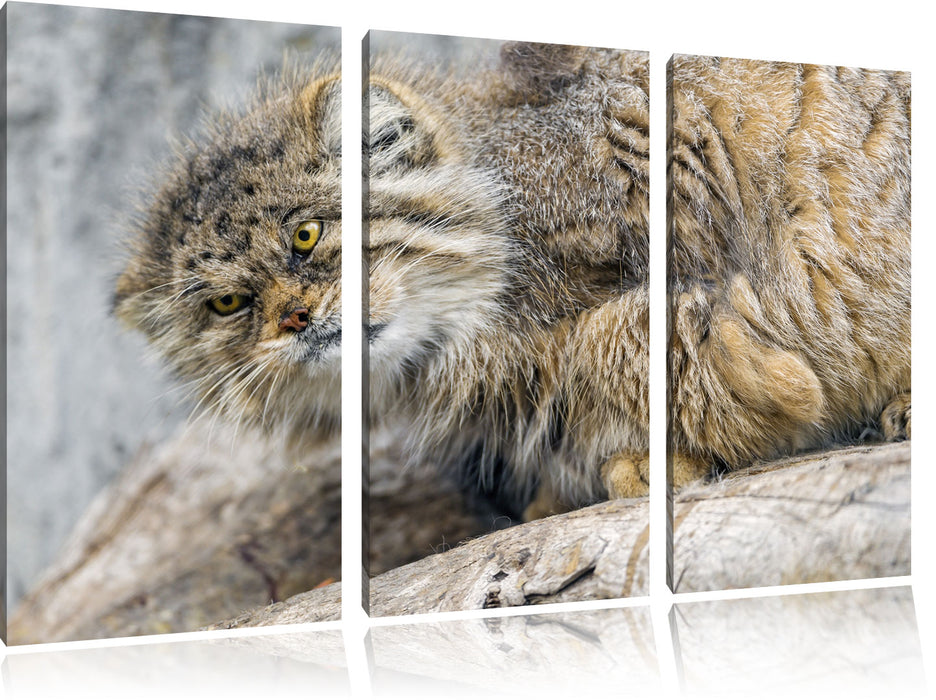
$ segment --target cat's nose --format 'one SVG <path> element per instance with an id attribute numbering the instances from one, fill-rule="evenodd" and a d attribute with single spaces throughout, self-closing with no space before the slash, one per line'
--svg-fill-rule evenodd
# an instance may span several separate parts
<path id="1" fill-rule="evenodd" d="M 283 314 L 279 322 L 279 329 L 283 331 L 291 329 L 297 332 L 301 331 L 307 327 L 308 323 L 308 311 L 306 308 L 298 307 Z"/>

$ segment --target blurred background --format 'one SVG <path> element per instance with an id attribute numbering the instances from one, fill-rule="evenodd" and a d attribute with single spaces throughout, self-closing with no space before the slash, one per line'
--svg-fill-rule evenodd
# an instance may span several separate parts
<path id="1" fill-rule="evenodd" d="M 121 268 L 120 242 L 127 234 L 127 224 L 170 153 L 171 138 L 192 134 L 206 112 L 243 103 L 253 91 L 260 72 L 274 73 L 288 56 L 310 58 L 325 50 L 340 51 L 340 31 L 335 28 L 18 3 L 7 4 L 7 219 L 6 223 L 7 385 L 7 603 L 12 609 L 52 558 L 92 499 L 145 442 L 159 442 L 185 421 L 191 405 L 180 405 L 181 393 L 148 352 L 141 336 L 122 330 L 109 312 L 113 284 Z"/>
<path id="2" fill-rule="evenodd" d="M 456 68 L 477 68 L 484 62 L 490 63 L 497 59 L 502 42 L 498 40 L 431 34 L 419 34 L 376 30 L 368 31 L 369 48 L 371 55 L 383 53 L 396 54 L 413 58 L 424 64 L 444 64 Z"/>

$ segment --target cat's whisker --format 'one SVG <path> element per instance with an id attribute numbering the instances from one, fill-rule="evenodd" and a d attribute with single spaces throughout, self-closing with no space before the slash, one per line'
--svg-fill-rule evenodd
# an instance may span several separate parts
<path id="1" fill-rule="evenodd" d="M 237 434 L 249 408 L 251 400 L 258 390 L 263 384 L 263 378 L 272 360 L 268 358 L 261 363 L 246 377 L 240 383 L 240 388 L 235 396 L 232 398 L 240 407 L 235 425 L 234 433 L 232 441 L 236 441 Z M 255 386 L 246 399 L 241 400 L 242 393 L 253 383 Z M 254 381 L 259 377 L 261 381 Z"/>
<path id="2" fill-rule="evenodd" d="M 387 286 L 394 286 L 404 279 L 414 270 L 419 270 L 429 261 L 441 256 L 449 256 L 453 254 L 464 254 L 463 247 L 454 243 L 447 245 L 436 242 L 435 247 L 401 264 L 398 263 L 408 249 L 408 245 L 400 242 L 390 253 L 385 253 L 383 259 L 378 263 L 379 269 L 375 268 L 372 274 L 376 274 L 387 271 L 386 276 L 382 278 Z M 458 264 L 446 261 L 449 265 Z"/>
<path id="3" fill-rule="evenodd" d="M 123 300 L 126 302 L 131 302 L 139 299 L 146 295 L 150 294 L 163 288 L 200 280 L 197 276 L 192 275 L 192 276 L 171 280 L 161 284 L 150 287 L 130 295 Z"/>
<path id="4" fill-rule="evenodd" d="M 267 390 L 267 394 L 261 414 L 261 425 L 266 426 L 267 424 L 267 411 L 269 407 L 270 401 L 275 392 L 277 384 L 285 369 L 281 367 L 276 373 Z"/>
<path id="5" fill-rule="evenodd" d="M 173 296 L 162 302 L 160 306 L 154 307 L 146 316 L 147 320 L 158 321 L 170 311 L 174 309 L 174 305 L 185 295 L 189 292 L 198 288 L 203 284 L 200 280 L 194 280 L 192 283 L 180 290 Z M 152 315 L 158 311 L 158 315 Z"/>
<path id="6" fill-rule="evenodd" d="M 153 396 L 148 403 L 148 410 L 154 409 L 159 402 L 177 393 L 188 389 L 185 393 L 181 393 L 176 400 L 177 403 L 184 404 L 189 400 L 197 389 L 198 385 L 202 382 L 202 378 L 197 378 L 175 385 L 171 386 L 165 390 Z"/>
<path id="7" fill-rule="evenodd" d="M 219 392 L 215 397 L 205 408 L 201 413 L 195 416 L 196 413 L 205 401 L 216 392 L 217 389 L 232 376 L 242 372 L 251 361 L 249 360 L 241 364 L 237 365 L 232 369 L 224 374 L 210 387 L 202 393 L 202 397 L 192 410 L 189 416 L 190 420 L 201 418 L 208 411 L 217 408 L 224 392 Z M 207 376 L 201 380 L 205 383 L 212 380 L 216 375 L 212 374 Z"/>
<path id="8" fill-rule="evenodd" d="M 229 390 L 221 391 L 217 399 L 209 407 L 212 411 L 212 417 L 209 428 L 209 439 L 210 439 L 215 423 L 221 415 L 232 415 L 232 410 L 237 404 L 235 403 L 237 396 L 233 392 L 240 393 L 244 384 L 246 378 L 251 376 L 256 370 L 256 360 L 251 359 L 239 366 L 238 370 L 245 375 L 235 380 L 233 387 Z M 236 440 L 238 425 L 235 423 L 235 428 L 232 438 L 231 443 L 232 455 Z M 243 407 L 239 410 L 243 413 Z"/>
<path id="9" fill-rule="evenodd" d="M 141 291 L 127 297 L 124 301 L 125 303 L 135 301 L 162 289 L 169 287 L 184 287 L 176 296 L 188 289 L 201 283 L 202 281 L 199 277 L 192 275 L 167 282 Z"/>
<path id="10" fill-rule="evenodd" d="M 266 365 L 257 366 L 257 360 L 249 360 L 242 363 L 219 379 L 203 398 L 199 405 L 213 392 L 216 394 L 211 402 L 205 406 L 197 417 L 199 419 L 210 411 L 213 415 L 211 425 L 212 430 L 216 421 L 221 414 L 230 416 L 234 414 L 234 410 L 238 409 L 238 424 L 243 417 L 244 407 L 239 401 L 239 397 L 254 378 L 264 372 Z M 235 378 L 231 387 L 216 389 L 231 377 L 239 374 L 242 376 Z M 239 426 L 235 424 L 235 430 L 232 442 L 236 437 Z"/>

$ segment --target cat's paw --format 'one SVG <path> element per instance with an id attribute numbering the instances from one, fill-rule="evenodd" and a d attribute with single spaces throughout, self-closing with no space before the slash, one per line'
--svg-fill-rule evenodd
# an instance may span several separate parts
<path id="1" fill-rule="evenodd" d="M 911 392 L 905 392 L 894 397 L 883 410 L 880 417 L 883 435 L 887 441 L 897 441 L 911 438 Z"/>
<path id="2" fill-rule="evenodd" d="M 687 485 L 706 477 L 712 472 L 712 466 L 711 461 L 697 456 L 684 453 L 676 453 L 672 455 L 671 472 L 672 486 L 676 489 L 680 489 Z"/>
<path id="3" fill-rule="evenodd" d="M 601 480 L 607 491 L 609 499 L 630 498 L 645 496 L 649 494 L 649 454 L 642 454 L 622 453 L 615 454 L 601 466 Z"/>
<path id="4" fill-rule="evenodd" d="M 647 454 L 637 455 L 626 453 L 618 453 L 601 466 L 601 480 L 608 492 L 608 499 L 639 497 L 649 495 L 649 458 Z M 693 455 L 678 453 L 672 456 L 672 484 L 676 490 L 708 476 L 712 473 L 712 461 Z"/>

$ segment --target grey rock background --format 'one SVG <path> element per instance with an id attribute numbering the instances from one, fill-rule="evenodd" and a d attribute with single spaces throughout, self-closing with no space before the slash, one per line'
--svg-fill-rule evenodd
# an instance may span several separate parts
<path id="1" fill-rule="evenodd" d="M 189 414 L 171 380 L 147 354 L 142 338 L 121 329 L 109 312 L 113 283 L 120 269 L 120 242 L 142 192 L 152 185 L 152 173 L 169 155 L 169 138 L 193 133 L 205 110 L 240 104 L 250 95 L 260 71 L 275 72 L 287 55 L 310 59 L 324 49 L 339 50 L 340 33 L 332 28 L 16 3 L 7 5 L 7 280 L 7 457 L 8 605 L 12 608 L 57 551 L 90 501 L 146 441 L 156 442 L 170 434 Z"/>
<path id="2" fill-rule="evenodd" d="M 373 30 L 368 33 L 371 54 L 386 53 L 403 56 L 427 65 L 443 65 L 456 69 L 477 69 L 483 64 L 489 64 L 497 59 L 502 41 L 478 38 Z"/>

